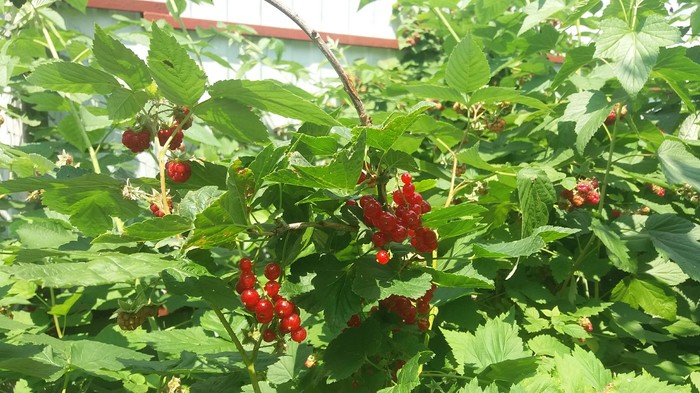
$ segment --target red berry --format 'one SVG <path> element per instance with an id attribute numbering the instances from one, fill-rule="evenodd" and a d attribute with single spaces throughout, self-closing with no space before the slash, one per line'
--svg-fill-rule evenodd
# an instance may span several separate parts
<path id="1" fill-rule="evenodd" d="M 388 241 L 386 234 L 382 232 L 376 232 L 372 237 L 372 241 L 375 247 L 380 248 L 384 246 Z"/>
<path id="2" fill-rule="evenodd" d="M 239 262 L 239 269 L 243 272 L 251 272 L 253 267 L 252 261 L 250 259 L 246 258 L 241 258 Z"/>
<path id="3" fill-rule="evenodd" d="M 150 146 L 151 136 L 149 131 L 145 128 L 138 132 L 131 129 L 127 129 L 122 135 L 122 144 L 134 153 L 138 153 L 147 150 Z"/>
<path id="4" fill-rule="evenodd" d="M 614 109 L 608 114 L 608 115 L 605 120 L 605 124 L 609 126 L 613 124 L 614 124 L 617 119 L 617 115 Z"/>
<path id="5" fill-rule="evenodd" d="M 594 190 L 593 189 L 590 183 L 585 181 L 577 184 L 577 190 L 580 194 L 584 194 L 584 195 L 589 193 Z"/>
<path id="6" fill-rule="evenodd" d="M 241 299 L 242 303 L 248 306 L 256 305 L 257 303 L 260 299 L 260 297 L 257 291 L 253 289 L 245 289 L 241 294 Z"/>
<path id="7" fill-rule="evenodd" d="M 352 200 L 347 200 L 345 203 L 346 206 L 356 206 L 359 204 L 356 201 Z"/>
<path id="8" fill-rule="evenodd" d="M 306 329 L 302 327 L 297 327 L 296 329 L 292 330 L 291 335 L 291 339 L 296 342 L 300 343 L 306 339 L 307 335 Z"/>
<path id="9" fill-rule="evenodd" d="M 399 225 L 397 225 L 391 233 L 392 239 L 392 241 L 399 243 L 403 242 L 408 236 L 408 231 L 406 227 Z"/>
<path id="10" fill-rule="evenodd" d="M 571 200 L 572 204 L 576 207 L 580 207 L 584 205 L 585 201 L 585 197 L 579 194 L 576 194 L 572 196 Z"/>
<path id="11" fill-rule="evenodd" d="M 367 176 L 366 172 L 363 169 L 362 171 L 356 183 L 356 184 L 360 184 L 364 182 L 366 180 Z"/>
<path id="12" fill-rule="evenodd" d="M 597 189 L 599 186 L 599 181 L 595 178 L 591 180 L 591 185 L 593 189 Z"/>
<path id="13" fill-rule="evenodd" d="M 277 315 L 282 318 L 293 314 L 294 310 L 294 303 L 288 300 L 284 299 L 279 299 L 275 304 L 274 308 Z"/>
<path id="14" fill-rule="evenodd" d="M 422 215 L 431 211 L 431 207 L 430 203 L 424 200 L 421 203 L 421 209 Z"/>
<path id="15" fill-rule="evenodd" d="M 621 215 L 621 211 L 617 209 L 613 209 L 611 212 L 611 217 L 614 219 L 619 218 Z"/>
<path id="16" fill-rule="evenodd" d="M 258 301 L 255 307 L 255 313 L 259 315 L 268 315 L 266 314 L 272 315 L 273 313 L 273 307 L 272 302 L 266 299 L 260 299 L 262 300 Z"/>
<path id="17" fill-rule="evenodd" d="M 370 202 L 364 206 L 363 205 L 363 209 L 364 215 L 365 215 L 373 219 L 377 218 L 378 217 L 382 214 L 382 206 L 376 201 L 372 201 L 374 202 Z"/>
<path id="18" fill-rule="evenodd" d="M 274 317 L 272 313 L 264 314 L 262 314 L 256 313 L 256 320 L 260 323 L 262 324 L 266 324 L 271 323 Z"/>
<path id="19" fill-rule="evenodd" d="M 275 263 L 268 263 L 265 267 L 264 271 L 265 277 L 269 279 L 270 280 L 275 280 L 280 277 L 281 273 L 281 268 L 279 264 Z"/>
<path id="20" fill-rule="evenodd" d="M 347 323 L 348 327 L 359 327 L 361 324 L 361 320 L 358 314 L 354 314 Z"/>
<path id="21" fill-rule="evenodd" d="M 238 294 L 241 294 L 246 288 L 244 288 L 243 284 L 240 280 L 236 283 L 235 290 Z"/>
<path id="22" fill-rule="evenodd" d="M 402 192 L 403 191 L 396 189 L 392 194 L 392 198 L 394 203 L 399 206 L 403 205 L 406 203 L 406 199 Z"/>
<path id="23" fill-rule="evenodd" d="M 265 342 L 271 342 L 275 340 L 276 338 L 276 334 L 274 330 L 269 328 L 266 328 L 262 333 L 262 337 Z"/>
<path id="24" fill-rule="evenodd" d="M 419 216 L 415 212 L 411 210 L 406 213 L 403 217 L 403 221 L 405 226 L 409 229 L 413 229 L 413 230 L 417 229 L 421 226 L 421 222 Z"/>
<path id="25" fill-rule="evenodd" d="M 416 305 L 416 306 L 418 313 L 423 314 L 427 314 L 430 310 L 429 300 L 425 301 L 418 301 Z"/>
<path id="26" fill-rule="evenodd" d="M 244 272 L 246 273 L 242 273 L 239 279 L 239 283 L 240 283 L 242 288 L 245 289 L 250 289 L 254 287 L 257 281 L 257 279 L 255 275 L 249 272 Z"/>
<path id="27" fill-rule="evenodd" d="M 574 197 L 573 191 L 568 189 L 565 189 L 560 192 L 560 196 L 565 199 L 570 200 L 572 200 L 573 195 Z"/>
<path id="28" fill-rule="evenodd" d="M 363 195 L 360 199 L 359 203 L 360 205 L 363 209 L 370 203 L 374 202 L 378 203 L 375 198 L 369 195 Z"/>
<path id="29" fill-rule="evenodd" d="M 593 205 L 595 205 L 599 203 L 600 197 L 598 193 L 594 192 L 593 192 L 585 196 L 585 198 L 587 203 Z"/>
<path id="30" fill-rule="evenodd" d="M 173 126 L 159 130 L 157 135 L 160 145 L 164 146 L 167 141 L 173 133 L 177 128 L 177 125 L 173 125 Z M 180 129 L 172 138 L 169 145 L 169 150 L 174 150 L 178 148 L 182 143 L 184 136 L 182 129 Z"/>
<path id="31" fill-rule="evenodd" d="M 184 119 L 190 112 L 189 108 L 187 106 L 178 107 L 174 108 L 173 113 L 173 118 L 179 125 Z M 193 116 L 190 116 L 187 121 L 182 126 L 182 130 L 186 130 L 190 128 L 193 122 Z"/>
<path id="32" fill-rule="evenodd" d="M 286 333 L 290 332 L 295 329 L 299 327 L 301 322 L 299 315 L 295 313 L 293 313 L 281 319 L 279 328 L 281 332 Z"/>
<path id="33" fill-rule="evenodd" d="M 397 222 L 396 218 L 392 213 L 386 212 L 382 212 L 377 220 L 375 220 L 375 224 L 377 228 L 384 232 L 391 232 L 396 226 Z"/>
<path id="34" fill-rule="evenodd" d="M 191 174 L 191 166 L 189 162 L 185 161 L 168 161 L 165 166 L 167 176 L 171 178 L 175 182 L 180 183 L 184 183 L 190 178 Z"/>
<path id="35" fill-rule="evenodd" d="M 383 265 L 388 263 L 390 259 L 390 257 L 387 251 L 383 250 L 379 250 L 376 255 L 376 258 L 377 262 Z"/>
<path id="36" fill-rule="evenodd" d="M 412 176 L 408 173 L 406 172 L 401 175 L 401 180 L 404 184 L 408 184 L 412 182 Z"/>
<path id="37" fill-rule="evenodd" d="M 429 320 L 426 318 L 419 318 L 417 321 L 417 326 L 419 330 L 423 331 L 427 331 L 429 328 Z"/>
<path id="38" fill-rule="evenodd" d="M 278 296 L 281 285 L 276 281 L 272 280 L 267 282 L 264 287 L 266 294 L 271 298 Z"/>
<path id="39" fill-rule="evenodd" d="M 402 191 L 405 196 L 407 196 L 407 197 L 415 192 L 415 185 L 414 185 L 411 183 L 404 185 Z"/>

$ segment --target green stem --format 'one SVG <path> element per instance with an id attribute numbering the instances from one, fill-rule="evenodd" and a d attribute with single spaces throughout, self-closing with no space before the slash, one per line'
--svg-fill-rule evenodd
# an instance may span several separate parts
<path id="1" fill-rule="evenodd" d="M 63 338 L 63 334 L 62 330 L 60 326 L 60 322 L 57 314 L 52 314 L 54 323 L 58 338 L 61 339 Z M 53 288 L 50 288 L 51 306 L 52 309 L 55 305 L 55 293 Z"/>
<path id="2" fill-rule="evenodd" d="M 75 104 L 72 100 L 68 99 L 69 104 L 71 109 L 71 112 L 76 119 L 78 124 L 80 133 L 83 140 L 88 149 L 89 154 L 93 167 L 93 169 L 96 174 L 100 174 L 101 172 L 98 159 L 96 150 L 93 147 L 86 130 Z"/>
<path id="3" fill-rule="evenodd" d="M 603 211 L 606 195 L 608 177 L 612 167 L 614 150 L 616 141 L 617 124 L 619 120 L 619 110 L 616 115 L 618 118 L 614 124 L 612 132 L 610 139 L 610 145 L 606 165 L 606 169 L 602 181 L 602 185 L 600 191 L 600 197 L 598 209 L 599 213 Z"/>
<path id="4" fill-rule="evenodd" d="M 438 7 L 433 7 L 432 10 L 438 17 L 445 26 L 456 41 L 459 42 L 462 40 L 452 27 L 449 22 L 445 17 Z"/>
<path id="5" fill-rule="evenodd" d="M 245 349 L 222 312 L 218 307 L 211 305 L 212 309 L 217 316 L 234 344 L 239 352 L 248 372 L 254 392 L 257 393 L 261 393 L 261 391 L 256 374 L 254 362 L 248 355 Z"/>

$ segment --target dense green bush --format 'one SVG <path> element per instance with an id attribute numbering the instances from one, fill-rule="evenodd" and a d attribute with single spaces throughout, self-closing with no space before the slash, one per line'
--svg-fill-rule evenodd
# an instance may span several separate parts
<path id="1" fill-rule="evenodd" d="M 602 1 L 400 0 L 394 12 L 402 45 L 397 57 L 372 65 L 359 61 L 346 67 L 373 121 L 362 124 L 338 82 L 324 85 L 318 97 L 280 81 L 233 79 L 210 84 L 201 65 L 203 56 L 225 64 L 206 44 L 212 36 L 240 45 L 243 61 L 239 73 L 262 62 L 306 79 L 298 64 L 265 59 L 266 50 L 280 50 L 280 41 L 250 38 L 233 29 L 186 34 L 161 23 L 122 20 L 87 37 L 63 28 L 62 16 L 83 2 L 7 2 L 0 79 L 20 105 L 3 108 L 5 118 L 23 120 L 29 142 L 22 146 L 0 146 L 0 164 L 12 178 L 0 184 L 3 215 L 0 336 L 0 390 L 17 392 L 82 391 L 179 392 L 284 391 L 323 392 L 692 392 L 700 388 L 700 230 L 697 211 L 700 174 L 697 103 L 700 91 L 700 51 L 692 45 L 700 14 L 690 3 L 669 11 L 660 0 Z M 289 126 L 271 131 L 260 119 L 269 112 L 290 119 Z M 148 40 L 148 58 L 140 59 L 123 43 Z M 155 177 L 137 177 L 150 162 L 158 169 Z"/>

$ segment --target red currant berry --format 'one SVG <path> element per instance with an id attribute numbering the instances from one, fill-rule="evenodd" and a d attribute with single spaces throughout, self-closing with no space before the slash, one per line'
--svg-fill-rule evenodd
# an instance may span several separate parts
<path id="1" fill-rule="evenodd" d="M 257 303 L 260 299 L 260 297 L 257 291 L 253 289 L 245 289 L 241 294 L 241 300 L 243 304 L 247 306 L 256 305 Z"/>
<path id="2" fill-rule="evenodd" d="M 429 301 L 418 301 L 416 305 L 416 306 L 418 313 L 423 314 L 427 314 L 430 310 L 430 308 Z"/>
<path id="3" fill-rule="evenodd" d="M 404 195 L 408 197 L 409 196 L 415 192 L 415 185 L 414 185 L 411 183 L 404 185 L 402 191 Z"/>
<path id="4" fill-rule="evenodd" d="M 373 202 L 378 203 L 375 198 L 369 195 L 363 195 L 360 199 L 359 203 L 360 205 L 363 209 L 369 204 Z"/>
<path id="5" fill-rule="evenodd" d="M 378 202 L 374 201 L 367 204 L 363 207 L 364 216 L 365 215 L 373 219 L 379 217 L 382 213 L 382 207 Z"/>
<path id="6" fill-rule="evenodd" d="M 239 262 L 239 269 L 243 272 L 251 272 L 253 267 L 252 261 L 250 259 L 246 258 L 241 258 Z"/>
<path id="7" fill-rule="evenodd" d="M 277 296 L 278 296 L 281 285 L 276 281 L 272 280 L 267 282 L 264 287 L 266 293 L 268 297 L 273 298 Z"/>
<path id="8" fill-rule="evenodd" d="M 372 237 L 372 241 L 375 247 L 380 248 L 384 246 L 388 241 L 387 236 L 382 232 L 376 232 Z"/>
<path id="9" fill-rule="evenodd" d="M 421 222 L 419 216 L 413 211 L 409 211 L 404 215 L 403 220 L 404 224 L 408 229 L 412 229 L 415 230 L 421 227 Z"/>
<path id="10" fill-rule="evenodd" d="M 423 214 L 427 213 L 431 211 L 431 207 L 430 203 L 424 200 L 421 203 L 421 214 Z"/>
<path id="11" fill-rule="evenodd" d="M 269 263 L 265 266 L 264 273 L 265 277 L 269 279 L 270 280 L 275 280 L 280 277 L 281 273 L 281 268 L 279 264 L 275 263 Z"/>
<path id="12" fill-rule="evenodd" d="M 291 339 L 296 342 L 299 343 L 303 342 L 306 339 L 307 335 L 306 329 L 302 327 L 297 327 L 296 329 L 292 330 L 291 335 Z"/>
<path id="13" fill-rule="evenodd" d="M 265 342 L 271 342 L 275 340 L 276 338 L 276 334 L 274 330 L 269 328 L 266 328 L 262 333 L 262 337 Z"/>
<path id="14" fill-rule="evenodd" d="M 247 272 L 248 273 L 242 273 L 239 279 L 239 281 L 241 284 L 242 288 L 246 289 L 250 289 L 254 287 L 257 281 L 257 279 L 255 275 L 251 273 Z"/>
<path id="15" fill-rule="evenodd" d="M 359 204 L 356 201 L 352 200 L 347 200 L 345 203 L 346 206 L 356 206 Z"/>
<path id="16" fill-rule="evenodd" d="M 279 299 L 276 303 L 274 308 L 277 315 L 282 318 L 293 314 L 294 310 L 294 303 L 285 299 Z"/>
<path id="17" fill-rule="evenodd" d="M 287 333 L 299 327 L 301 322 L 299 315 L 295 313 L 293 313 L 281 319 L 280 324 L 280 332 Z"/>
<path id="18" fill-rule="evenodd" d="M 235 289 L 238 294 L 241 294 L 246 288 L 244 288 L 243 283 L 239 280 L 236 284 Z"/>
<path id="19" fill-rule="evenodd" d="M 387 251 L 383 250 L 379 250 L 376 255 L 376 258 L 377 262 L 383 265 L 388 263 L 390 259 L 390 257 Z"/>
<path id="20" fill-rule="evenodd" d="M 418 193 L 414 193 L 407 196 L 407 199 L 410 204 L 419 206 L 420 208 L 420 205 L 423 201 L 422 195 Z M 422 208 L 420 210 L 422 213 Z"/>
<path id="21" fill-rule="evenodd" d="M 403 191 L 396 189 L 392 194 L 392 198 L 394 203 L 399 206 L 403 205 L 406 203 L 406 199 L 402 192 Z"/>
<path id="22" fill-rule="evenodd" d="M 273 306 L 272 302 L 266 299 L 262 299 L 256 304 L 255 309 L 255 313 L 258 314 L 273 314 Z"/>
<path id="23" fill-rule="evenodd" d="M 379 217 L 375 222 L 376 225 L 381 231 L 389 233 L 396 227 L 397 222 L 396 218 L 392 213 L 386 212 L 382 212 Z"/>
<path id="24" fill-rule="evenodd" d="M 399 243 L 403 242 L 408 236 L 408 230 L 407 228 L 403 226 L 397 225 L 391 233 L 392 241 Z"/>
<path id="25" fill-rule="evenodd" d="M 408 184 L 412 182 L 412 177 L 409 172 L 408 174 L 407 172 L 401 175 L 401 180 L 404 184 Z"/>
<path id="26" fill-rule="evenodd" d="M 274 316 L 272 313 L 266 314 L 262 314 L 256 313 L 256 319 L 259 323 L 263 324 L 267 324 L 271 322 L 274 318 Z"/>

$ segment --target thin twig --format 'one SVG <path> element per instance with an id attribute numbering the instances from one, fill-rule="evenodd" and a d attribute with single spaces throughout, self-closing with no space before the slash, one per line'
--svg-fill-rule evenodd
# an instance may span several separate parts
<path id="1" fill-rule="evenodd" d="M 283 4 L 276 0 L 264 0 L 269 4 L 276 8 L 297 24 L 316 44 L 337 73 L 343 84 L 344 89 L 349 96 L 359 117 L 360 121 L 363 126 L 371 125 L 372 121 L 366 110 L 364 105 L 347 73 L 340 64 L 338 60 L 317 31 L 309 26 L 300 16 Z"/>

